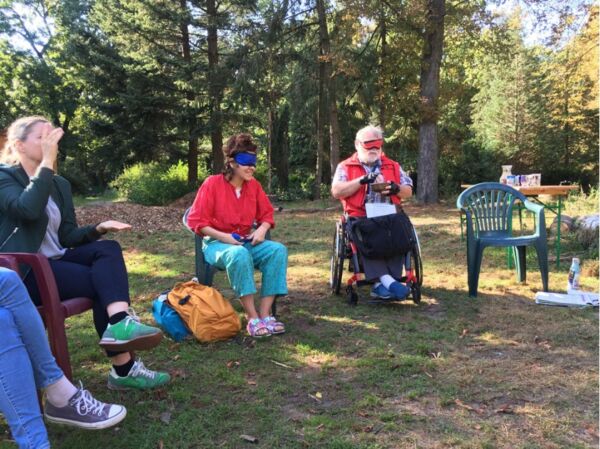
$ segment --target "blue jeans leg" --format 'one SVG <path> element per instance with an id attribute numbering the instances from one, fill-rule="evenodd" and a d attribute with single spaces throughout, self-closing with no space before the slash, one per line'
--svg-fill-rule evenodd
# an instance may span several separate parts
<path id="1" fill-rule="evenodd" d="M 31 300 L 25 287 L 17 274 L 10 270 L 0 268 L 0 307 L 7 309 L 11 312 L 18 331 L 22 339 L 32 364 L 36 387 L 42 389 L 58 381 L 64 374 L 58 366 L 50 350 L 42 320 Z"/>
<path id="2" fill-rule="evenodd" d="M 3 343 L 0 347 L 0 410 L 4 415 L 10 427 L 13 437 L 21 449 L 30 449 L 49 448 L 50 446 L 37 399 L 33 370 L 28 352 L 22 339 L 13 315 L 8 309 L 0 307 L 0 337 Z"/>

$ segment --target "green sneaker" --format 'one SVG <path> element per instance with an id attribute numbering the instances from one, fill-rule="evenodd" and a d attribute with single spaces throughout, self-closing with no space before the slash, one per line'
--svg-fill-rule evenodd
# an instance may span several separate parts
<path id="1" fill-rule="evenodd" d="M 170 381 L 170 376 L 168 373 L 150 370 L 145 367 L 141 359 L 137 359 L 127 376 L 123 377 L 118 376 L 112 367 L 108 378 L 108 388 L 114 390 L 138 389 L 139 390 L 150 389 L 162 386 Z"/>
<path id="2" fill-rule="evenodd" d="M 114 325 L 109 324 L 102 337 L 99 343 L 105 350 L 127 352 L 125 351 L 145 350 L 150 349 L 158 345 L 162 338 L 162 333 L 160 329 L 142 324 L 133 317 L 129 315 Z"/>

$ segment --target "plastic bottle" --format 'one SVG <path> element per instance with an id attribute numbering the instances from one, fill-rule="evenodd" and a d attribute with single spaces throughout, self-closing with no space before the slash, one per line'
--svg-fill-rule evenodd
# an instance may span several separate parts
<path id="1" fill-rule="evenodd" d="M 579 282 L 580 276 L 580 262 L 579 258 L 573 258 L 572 261 L 568 276 L 568 281 L 567 292 L 574 290 L 579 290 L 580 286 Z"/>

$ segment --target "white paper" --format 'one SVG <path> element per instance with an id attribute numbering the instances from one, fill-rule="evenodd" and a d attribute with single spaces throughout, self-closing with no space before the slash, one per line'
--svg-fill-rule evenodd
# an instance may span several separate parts
<path id="1" fill-rule="evenodd" d="M 386 203 L 366 203 L 365 205 L 367 217 L 370 218 L 382 216 L 386 215 L 395 214 L 396 212 L 396 208 L 394 204 Z"/>
<path id="2" fill-rule="evenodd" d="M 565 294 L 544 292 L 538 292 L 535 297 L 535 303 L 543 305 L 549 305 L 573 307 L 598 307 L 599 296 L 597 293 L 578 291 L 580 290 L 571 290 L 569 294 Z"/>

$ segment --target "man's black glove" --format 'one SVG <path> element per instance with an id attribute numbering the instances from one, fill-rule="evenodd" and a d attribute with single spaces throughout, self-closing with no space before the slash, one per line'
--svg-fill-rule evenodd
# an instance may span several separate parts
<path id="1" fill-rule="evenodd" d="M 394 182 L 390 180 L 390 184 L 388 192 L 385 194 L 389 196 L 396 195 L 400 192 L 400 186 Z"/>
<path id="2" fill-rule="evenodd" d="M 378 175 L 379 174 L 375 172 L 371 172 L 367 174 L 360 179 L 360 183 L 361 185 L 368 184 L 372 184 L 376 179 Z"/>

